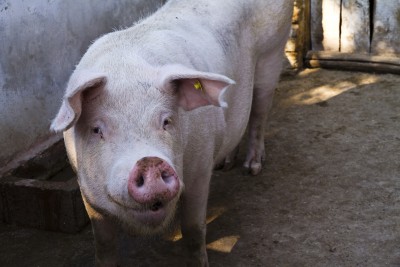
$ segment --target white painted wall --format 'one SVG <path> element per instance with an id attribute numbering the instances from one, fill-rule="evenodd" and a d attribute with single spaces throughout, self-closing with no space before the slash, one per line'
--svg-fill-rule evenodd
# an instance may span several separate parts
<path id="1" fill-rule="evenodd" d="M 49 124 L 59 108 L 66 83 L 74 67 L 91 42 L 102 34 L 121 27 L 129 26 L 140 18 L 161 6 L 164 0 L 112 0 L 108 1 L 90 0 L 83 1 L 79 0 L 0 0 L 0 168 L 16 156 L 29 148 L 42 142 L 50 137 Z"/>

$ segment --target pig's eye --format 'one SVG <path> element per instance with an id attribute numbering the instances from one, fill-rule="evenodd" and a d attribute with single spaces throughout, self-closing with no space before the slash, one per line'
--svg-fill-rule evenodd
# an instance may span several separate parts
<path id="1" fill-rule="evenodd" d="M 100 127 L 93 127 L 91 131 L 92 131 L 92 133 L 100 136 L 100 138 L 103 138 L 103 133 Z"/>
<path id="2" fill-rule="evenodd" d="M 163 129 L 165 130 L 169 129 L 168 128 L 171 124 L 171 119 L 169 118 L 167 118 L 163 120 Z"/>

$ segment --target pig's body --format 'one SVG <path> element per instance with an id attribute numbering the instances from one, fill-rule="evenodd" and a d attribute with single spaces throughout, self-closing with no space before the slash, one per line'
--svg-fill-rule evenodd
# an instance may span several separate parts
<path id="1" fill-rule="evenodd" d="M 292 8 L 291 1 L 260 0 L 256 1 L 184 1 L 169 2 L 155 14 L 128 29 L 108 34 L 96 41 L 84 56 L 71 77 L 62 106 L 51 127 L 58 131 L 65 130 L 65 141 L 70 159 L 78 174 L 80 186 L 93 226 L 96 242 L 96 264 L 101 265 L 115 265 L 117 261 L 115 249 L 115 232 L 113 223 L 116 221 L 133 233 L 152 233 L 159 232 L 166 228 L 174 216 L 178 201 L 181 201 L 181 226 L 188 250 L 190 263 L 197 265 L 208 265 L 205 247 L 205 217 L 209 183 L 213 166 L 224 159 L 227 166 L 232 164 L 232 152 L 238 144 L 249 122 L 249 148 L 244 166 L 254 174 L 260 172 L 264 149 L 263 133 L 266 115 L 271 103 L 274 89 L 280 73 L 284 46 L 289 32 Z"/>

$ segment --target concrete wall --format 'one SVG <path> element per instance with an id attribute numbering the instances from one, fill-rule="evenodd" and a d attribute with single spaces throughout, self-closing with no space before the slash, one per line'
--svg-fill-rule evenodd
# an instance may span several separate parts
<path id="1" fill-rule="evenodd" d="M 88 0 L 83 1 L 79 0 L 13 0 L 6 1 L 0 0 L 0 169 L 15 156 L 49 138 L 49 124 L 59 108 L 66 83 L 74 67 L 91 42 L 102 34 L 118 28 L 128 26 L 141 17 L 161 6 L 164 0 L 114 0 L 110 1 Z"/>

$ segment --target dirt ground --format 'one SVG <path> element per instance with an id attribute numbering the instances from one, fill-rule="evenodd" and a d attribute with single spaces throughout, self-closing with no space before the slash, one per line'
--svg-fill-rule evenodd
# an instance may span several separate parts
<path id="1" fill-rule="evenodd" d="M 266 164 L 262 173 L 255 177 L 244 175 L 239 166 L 228 172 L 216 171 L 213 178 L 209 202 L 209 221 L 207 238 L 210 266 L 400 266 L 400 76 L 333 71 L 314 69 L 304 71 L 295 76 L 284 76 L 278 87 L 266 134 Z M 0 266 L 93 266 L 93 238 L 89 226 L 77 235 L 48 232 L 5 225 L 0 225 Z M 167 241 L 159 239 L 141 239 L 121 238 L 121 250 L 124 266 L 183 266 L 181 241 Z M 239 161 L 243 161 L 244 154 L 240 153 Z"/>

